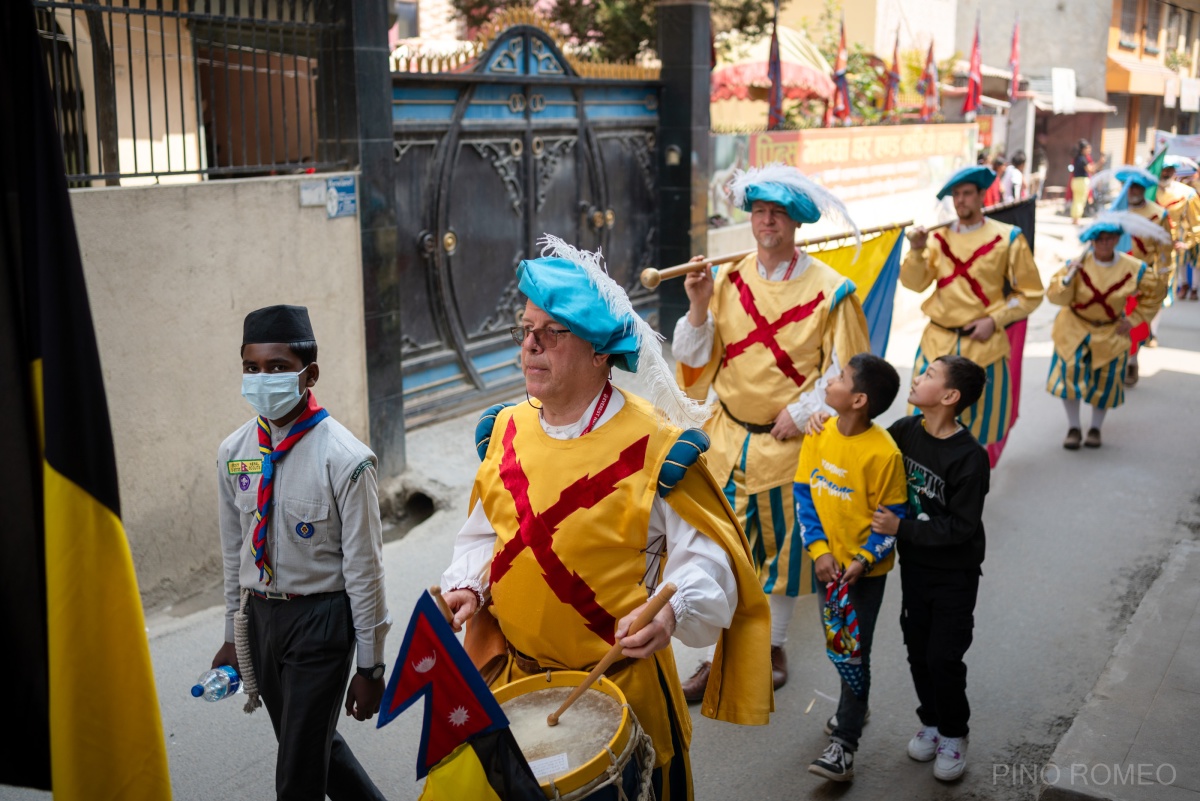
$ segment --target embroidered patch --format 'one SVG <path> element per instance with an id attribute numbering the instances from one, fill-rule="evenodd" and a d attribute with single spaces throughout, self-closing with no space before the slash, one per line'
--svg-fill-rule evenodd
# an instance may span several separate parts
<path id="1" fill-rule="evenodd" d="M 364 470 L 372 466 L 374 464 L 369 460 L 365 460 L 355 469 L 350 478 L 351 483 L 356 482 Z"/>
<path id="2" fill-rule="evenodd" d="M 249 474 L 240 474 L 237 480 L 238 486 L 241 491 L 248 491 L 251 485 L 251 480 Z"/>
<path id="3" fill-rule="evenodd" d="M 307 539 L 312 537 L 315 532 L 315 528 L 312 523 L 304 522 L 299 522 L 295 528 L 296 534 L 302 538 Z"/>
<path id="4" fill-rule="evenodd" d="M 252 460 L 240 460 L 227 462 L 227 466 L 228 474 L 232 475 L 243 474 L 262 474 L 262 459 L 254 459 Z"/>

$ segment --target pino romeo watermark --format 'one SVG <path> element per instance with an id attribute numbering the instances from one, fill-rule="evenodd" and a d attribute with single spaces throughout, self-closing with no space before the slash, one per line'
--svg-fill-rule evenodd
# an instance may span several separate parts
<path id="1" fill-rule="evenodd" d="M 1061 766 L 1051 762 L 1042 764 L 1034 763 L 993 763 L 992 768 L 992 786 L 1013 786 L 1050 785 L 1072 787 L 1161 786 L 1173 785 L 1177 777 L 1177 769 L 1171 763 L 1073 763 Z"/>

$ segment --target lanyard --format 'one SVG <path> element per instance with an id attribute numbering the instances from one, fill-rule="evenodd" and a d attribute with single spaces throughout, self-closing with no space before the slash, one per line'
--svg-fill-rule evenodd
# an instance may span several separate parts
<path id="1" fill-rule="evenodd" d="M 796 249 L 785 273 L 782 279 L 784 281 L 789 280 L 795 267 L 797 266 L 799 254 L 799 250 Z"/>
<path id="2" fill-rule="evenodd" d="M 606 382 L 605 386 L 601 394 L 594 411 L 588 424 L 582 431 L 579 436 L 585 435 L 592 431 L 597 423 L 604 413 L 608 405 L 613 393 L 613 388 L 610 382 Z"/>

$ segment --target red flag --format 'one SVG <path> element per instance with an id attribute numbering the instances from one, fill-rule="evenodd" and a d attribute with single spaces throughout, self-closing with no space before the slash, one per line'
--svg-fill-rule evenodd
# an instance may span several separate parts
<path id="1" fill-rule="evenodd" d="M 848 60 L 846 44 L 844 14 L 841 25 L 839 46 L 834 67 L 834 78 L 836 87 L 832 107 L 832 114 L 843 122 L 851 117 L 851 107 L 847 76 L 847 70 Z"/>
<path id="2" fill-rule="evenodd" d="M 784 119 L 782 104 L 783 98 L 782 69 L 779 46 L 778 31 L 779 0 L 775 0 L 774 7 L 775 13 L 770 46 L 768 68 L 768 77 L 770 81 L 768 126 L 768 130 L 776 130 L 783 127 Z"/>
<path id="3" fill-rule="evenodd" d="M 980 107 L 982 84 L 980 46 L 980 22 L 977 16 L 973 46 L 971 51 L 967 90 L 962 111 L 964 115 L 970 113 L 978 111 Z"/>
<path id="4" fill-rule="evenodd" d="M 893 55 L 893 60 L 891 68 L 887 75 L 884 105 L 883 111 L 885 115 L 895 111 L 898 104 L 898 90 L 900 81 L 898 52 L 899 42 L 899 29 L 897 29 Z"/>
<path id="5" fill-rule="evenodd" d="M 939 77 L 934 55 L 934 46 L 931 41 L 928 53 L 925 68 L 918 86 L 918 90 L 924 96 L 920 114 L 921 121 L 927 122 L 940 110 L 940 98 L 938 85 Z"/>
<path id="6" fill-rule="evenodd" d="M 1015 102 L 1018 91 L 1019 81 L 1019 65 L 1020 57 L 1019 34 L 1019 11 L 1014 22 L 1009 65 L 1012 76 L 1010 87 L 1010 102 Z"/>

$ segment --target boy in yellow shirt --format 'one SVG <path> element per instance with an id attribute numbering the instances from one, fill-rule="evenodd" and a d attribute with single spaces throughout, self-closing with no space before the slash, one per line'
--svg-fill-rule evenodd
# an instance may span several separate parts
<path id="1" fill-rule="evenodd" d="M 853 357 L 839 376 L 829 382 L 824 402 L 838 414 L 822 426 L 821 415 L 815 415 L 802 446 L 793 490 L 802 541 L 813 562 L 815 577 L 826 586 L 834 582 L 848 584 L 850 601 L 857 615 L 864 678 L 861 698 L 843 679 L 837 713 L 831 720 L 831 745 L 808 767 L 811 772 L 837 782 L 853 779 L 853 759 L 867 711 L 870 682 L 870 648 L 888 574 L 893 565 L 895 537 L 872 531 L 872 516 L 878 507 L 885 507 L 903 518 L 906 509 L 907 487 L 902 455 L 888 432 L 871 421 L 893 404 L 901 382 L 895 369 L 883 359 L 864 352 Z M 820 594 L 824 614 L 825 594 Z"/>

